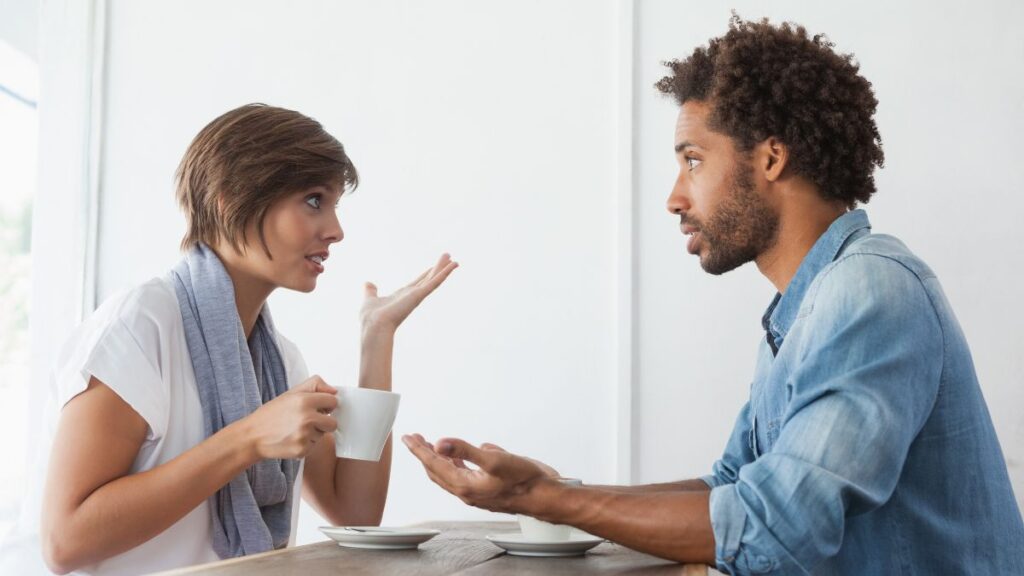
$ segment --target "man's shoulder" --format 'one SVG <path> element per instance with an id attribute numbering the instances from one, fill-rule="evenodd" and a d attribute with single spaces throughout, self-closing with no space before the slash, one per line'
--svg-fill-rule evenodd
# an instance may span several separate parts
<path id="1" fill-rule="evenodd" d="M 894 236 L 883 234 L 868 234 L 852 241 L 826 270 L 835 269 L 841 273 L 860 273 L 869 272 L 873 275 L 898 274 L 903 270 L 912 274 L 922 281 L 936 276 L 930 267 L 900 240 Z"/>
<path id="2" fill-rule="evenodd" d="M 808 292 L 809 298 L 805 298 L 805 313 L 824 304 L 827 308 L 867 310 L 873 301 L 887 306 L 931 307 L 929 283 L 934 281 L 935 274 L 925 262 L 907 248 L 905 244 L 893 236 L 877 234 L 870 234 L 856 239 L 843 249 L 839 256 L 819 273 Z"/>

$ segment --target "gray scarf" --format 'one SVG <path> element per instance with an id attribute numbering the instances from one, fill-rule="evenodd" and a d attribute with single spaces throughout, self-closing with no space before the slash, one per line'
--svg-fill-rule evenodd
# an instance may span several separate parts
<path id="1" fill-rule="evenodd" d="M 217 255 L 207 245 L 201 244 L 189 251 L 170 273 L 178 300 L 201 403 L 206 437 L 211 436 L 226 426 L 247 416 L 288 389 L 284 364 L 275 339 L 274 329 L 268 308 L 264 306 L 247 343 L 236 307 L 232 281 Z M 213 547 L 220 558 L 232 558 L 287 546 L 290 533 L 293 488 L 299 465 L 298 460 L 262 460 L 231 480 L 210 498 Z"/>

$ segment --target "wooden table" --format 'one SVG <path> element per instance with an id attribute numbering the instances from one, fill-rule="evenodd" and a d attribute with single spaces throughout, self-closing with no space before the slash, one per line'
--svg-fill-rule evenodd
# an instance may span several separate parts
<path id="1" fill-rule="evenodd" d="M 632 576 L 682 576 L 714 574 L 718 572 L 703 565 L 683 565 L 667 561 L 608 542 L 599 545 L 583 556 L 570 558 L 541 558 L 512 556 L 483 538 L 487 534 L 518 531 L 515 522 L 431 522 L 416 526 L 438 529 L 442 534 L 420 545 L 418 550 L 383 551 L 343 548 L 331 540 L 266 553 L 163 572 L 159 576 L 213 575 L 232 576 L 409 575 L 437 576 L 446 575 L 474 576 L 483 575 L 562 575 L 589 574 L 601 575 L 628 574 Z"/>

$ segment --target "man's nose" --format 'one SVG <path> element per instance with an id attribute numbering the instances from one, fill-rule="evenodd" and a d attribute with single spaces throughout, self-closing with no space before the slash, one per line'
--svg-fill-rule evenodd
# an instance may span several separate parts
<path id="1" fill-rule="evenodd" d="M 666 208 L 670 213 L 678 215 L 684 213 L 690 209 L 690 202 L 682 178 L 679 178 L 674 185 L 666 202 Z"/>

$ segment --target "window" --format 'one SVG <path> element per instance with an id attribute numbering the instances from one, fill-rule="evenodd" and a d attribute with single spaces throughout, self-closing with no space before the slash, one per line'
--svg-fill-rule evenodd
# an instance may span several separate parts
<path id="1" fill-rule="evenodd" d="M 5 463 L 0 469 L 0 541 L 9 530 L 16 516 L 24 486 L 27 457 L 29 370 L 30 361 L 29 332 L 31 261 L 31 240 L 32 203 L 36 187 L 36 164 L 38 131 L 36 101 L 38 86 L 38 69 L 34 61 L 0 39 L 0 399 L 0 461 Z"/>

